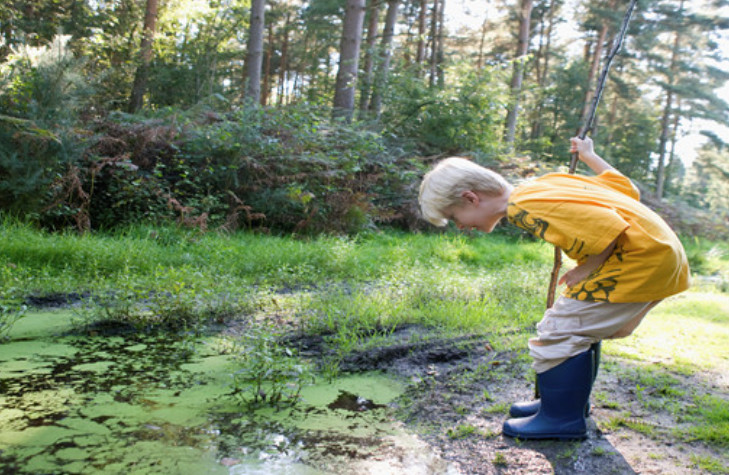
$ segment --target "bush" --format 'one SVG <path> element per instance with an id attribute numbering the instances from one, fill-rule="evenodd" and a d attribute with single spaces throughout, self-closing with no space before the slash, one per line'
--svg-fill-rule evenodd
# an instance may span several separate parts
<path id="1" fill-rule="evenodd" d="M 331 232 L 350 233 L 365 230 L 382 223 L 414 222 L 414 184 L 423 167 L 418 161 L 406 158 L 402 150 L 390 148 L 379 134 L 329 119 L 329 109 L 301 105 L 275 109 L 243 109 L 222 113 L 200 106 L 184 113 L 168 110 L 146 117 L 116 113 L 95 124 L 93 133 L 96 138 L 89 144 L 78 167 L 56 184 L 54 206 L 45 214 L 46 224 L 63 215 L 84 215 L 94 228 L 112 228 L 136 222 L 157 222 L 173 219 L 184 225 L 205 229 L 213 227 L 228 230 L 247 228 L 303 233 Z M 80 184 L 78 193 L 67 187 L 69 183 Z"/>
<path id="2" fill-rule="evenodd" d="M 80 74 L 81 63 L 74 59 L 67 46 L 68 36 L 57 36 L 50 45 L 42 47 L 23 47 L 14 51 L 0 67 L 0 136 L 0 208 L 20 213 L 40 213 L 50 200 L 49 186 L 62 175 L 73 169 L 81 154 L 82 139 L 74 130 L 77 118 L 88 90 Z"/>

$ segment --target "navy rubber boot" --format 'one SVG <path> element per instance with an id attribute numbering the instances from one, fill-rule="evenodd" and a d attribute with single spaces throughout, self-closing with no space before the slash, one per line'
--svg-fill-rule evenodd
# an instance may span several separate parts
<path id="1" fill-rule="evenodd" d="M 537 413 L 541 404 L 539 398 L 534 400 L 514 403 L 510 408 L 509 413 L 510 417 L 514 418 L 527 417 Z M 601 347 L 601 341 L 600 341 L 591 345 L 590 349 L 593 353 L 593 385 L 597 375 L 600 361 Z M 585 407 L 585 417 L 590 417 L 590 405 L 589 400 Z"/>
<path id="2" fill-rule="evenodd" d="M 509 436 L 526 440 L 531 439 L 584 439 L 587 435 L 586 424 L 584 414 L 586 404 L 589 399 L 593 377 L 593 351 L 589 350 L 567 360 L 558 366 L 538 375 L 538 382 L 541 394 L 540 407 L 537 413 L 528 417 L 509 419 L 503 423 L 503 434 Z"/>

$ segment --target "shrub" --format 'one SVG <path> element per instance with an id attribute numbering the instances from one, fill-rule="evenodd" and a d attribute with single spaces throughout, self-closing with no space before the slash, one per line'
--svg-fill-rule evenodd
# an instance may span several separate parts
<path id="1" fill-rule="evenodd" d="M 80 73 L 81 62 L 74 58 L 67 46 L 69 36 L 57 36 L 50 45 L 41 47 L 22 47 L 14 51 L 0 67 L 0 137 L 0 208 L 21 213 L 40 213 L 50 199 L 50 185 L 69 170 L 73 169 L 80 156 L 82 138 L 75 132 L 74 127 L 88 89 Z"/>

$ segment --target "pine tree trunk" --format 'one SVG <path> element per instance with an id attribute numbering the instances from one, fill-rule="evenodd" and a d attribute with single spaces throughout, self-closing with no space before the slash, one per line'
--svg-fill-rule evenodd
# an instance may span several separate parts
<path id="1" fill-rule="evenodd" d="M 677 72 L 678 64 L 678 57 L 680 42 L 680 35 L 678 30 L 675 34 L 669 73 L 667 94 L 661 121 L 661 133 L 659 145 L 659 155 L 656 176 L 656 198 L 661 199 L 664 193 L 665 173 L 665 167 L 666 145 L 668 141 L 670 132 L 670 117 L 672 112 L 673 100 L 673 83 Z M 683 13 L 683 7 L 684 1 L 681 0 L 679 11 Z"/>
<path id="2" fill-rule="evenodd" d="M 335 92 L 333 104 L 333 116 L 338 117 L 344 117 L 347 121 L 351 120 L 354 108 L 355 86 L 358 68 L 358 61 L 362 37 L 362 31 L 365 8 L 365 0 L 347 0 L 346 9 L 343 22 L 343 28 L 341 40 L 339 65 L 335 87 Z"/>
<path id="3" fill-rule="evenodd" d="M 522 0 L 520 11 L 520 23 L 518 45 L 514 62 L 514 69 L 510 85 L 512 96 L 512 103 L 507 115 L 505 127 L 505 143 L 512 145 L 515 139 L 516 125 L 518 117 L 519 99 L 522 84 L 524 68 L 524 58 L 528 50 L 531 15 L 533 4 L 533 0 Z"/>
<path id="4" fill-rule="evenodd" d="M 670 184 L 673 177 L 673 173 L 675 173 L 675 151 L 678 134 L 678 129 L 680 122 L 680 100 L 677 101 L 676 110 L 673 120 L 671 136 L 671 144 L 668 163 L 665 175 L 665 183 Z"/>
<path id="5" fill-rule="evenodd" d="M 132 89 L 128 106 L 128 110 L 131 114 L 137 111 L 143 106 L 143 99 L 146 92 L 149 68 L 152 59 L 153 51 L 153 44 L 158 13 L 158 0 L 147 0 L 142 38 L 140 48 L 140 55 L 141 63 L 137 69 Z"/>
<path id="6" fill-rule="evenodd" d="M 481 28 L 481 33 L 478 53 L 477 66 L 477 70 L 480 71 L 483 67 L 484 50 L 485 42 L 485 38 L 487 30 L 487 21 L 484 21 Z"/>
<path id="7" fill-rule="evenodd" d="M 361 84 L 359 109 L 363 114 L 370 109 L 370 97 L 373 79 L 375 49 L 379 19 L 380 0 L 370 0 L 365 54 L 364 58 L 365 62 Z"/>
<path id="8" fill-rule="evenodd" d="M 281 53 L 281 58 L 279 68 L 279 95 L 276 103 L 280 106 L 285 103 L 286 89 L 286 83 L 288 64 L 289 29 L 290 19 L 290 14 L 287 12 L 284 25 L 284 36 Z"/>
<path id="9" fill-rule="evenodd" d="M 438 87 L 443 88 L 445 84 L 444 70 L 443 66 L 444 62 L 444 45 L 445 5 L 446 0 L 440 0 L 440 5 L 439 9 L 438 22 L 437 47 L 437 62 L 436 66 Z"/>
<path id="10" fill-rule="evenodd" d="M 430 87 L 434 87 L 436 82 L 437 66 L 437 56 L 438 44 L 437 40 L 439 12 L 439 0 L 434 0 L 433 5 L 430 28 L 431 26 L 430 39 L 431 48 L 430 63 L 430 74 L 429 83 Z"/>
<path id="11" fill-rule="evenodd" d="M 399 0 L 388 0 L 388 10 L 387 10 L 380 51 L 381 57 L 372 95 L 371 105 L 370 107 L 376 118 L 380 117 L 383 93 L 386 86 L 391 59 L 391 51 L 394 34 L 394 29 L 397 18 L 397 13 L 399 4 Z"/>
<path id="12" fill-rule="evenodd" d="M 273 25 L 268 25 L 268 43 L 265 57 L 263 79 L 263 84 L 260 101 L 261 105 L 266 106 L 268 103 L 269 96 L 271 91 L 271 65 L 273 53 Z"/>
<path id="13" fill-rule="evenodd" d="M 247 44 L 246 67 L 246 78 L 247 82 L 244 99 L 251 105 L 256 105 L 260 103 L 261 89 L 261 75 L 263 52 L 263 42 L 265 23 L 265 0 L 252 0 L 250 19 L 249 35 Z"/>
<path id="14" fill-rule="evenodd" d="M 418 18 L 418 38 L 416 60 L 418 67 L 418 71 L 422 73 L 422 66 L 426 57 L 426 43 L 425 39 L 427 22 L 427 0 L 420 0 L 420 6 Z"/>
<path id="15" fill-rule="evenodd" d="M 593 86 L 602 57 L 603 48 L 604 46 L 608 31 L 608 24 L 603 24 L 600 30 L 595 46 L 595 50 L 591 60 L 591 65 L 586 83 L 587 86 L 582 111 L 580 117 L 580 123 L 584 122 L 592 104 L 594 90 Z"/>

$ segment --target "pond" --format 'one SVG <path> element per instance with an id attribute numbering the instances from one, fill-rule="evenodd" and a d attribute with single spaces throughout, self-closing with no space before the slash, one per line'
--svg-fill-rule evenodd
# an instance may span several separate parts
<path id="1" fill-rule="evenodd" d="M 330 382 L 320 381 L 303 389 L 301 402 L 294 407 L 251 410 L 231 397 L 231 374 L 237 369 L 232 358 L 220 350 L 217 337 L 179 338 L 168 334 L 146 335 L 135 333 L 109 335 L 73 333 L 71 310 L 28 313 L 12 330 L 9 341 L 0 344 L 0 467 L 4 473 L 166 473 L 215 474 L 430 473 L 451 473 L 451 466 L 432 452 L 427 445 L 393 418 L 393 407 L 406 385 L 388 375 L 375 372 L 345 375 Z"/>

